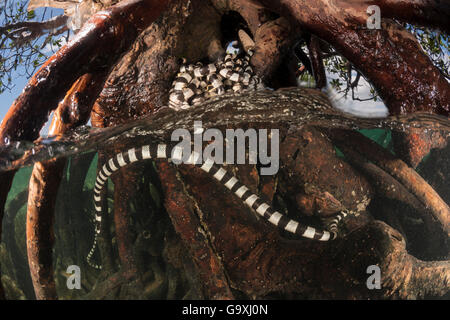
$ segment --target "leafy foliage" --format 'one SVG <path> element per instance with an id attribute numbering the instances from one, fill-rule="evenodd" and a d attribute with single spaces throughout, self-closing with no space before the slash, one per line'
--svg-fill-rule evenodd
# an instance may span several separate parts
<path id="1" fill-rule="evenodd" d="M 379 98 L 372 84 L 366 79 L 365 79 L 370 86 L 370 95 L 367 97 L 361 97 L 356 93 L 360 78 L 364 76 L 357 71 L 348 60 L 343 57 L 337 52 L 333 50 L 325 56 L 324 63 L 327 70 L 333 77 L 330 81 L 330 85 L 346 98 L 350 92 L 353 100 L 363 101 L 370 100 L 377 101 Z M 449 59 L 450 50 L 449 46 L 450 40 L 450 36 L 439 31 L 424 27 L 420 27 L 407 24 L 403 24 L 405 28 L 411 32 L 418 40 L 422 47 L 433 63 L 442 73 L 450 81 L 450 57 Z"/>
<path id="2" fill-rule="evenodd" d="M 18 76 L 23 76 L 30 77 L 43 62 L 61 46 L 61 33 L 68 30 L 64 26 L 54 29 L 47 26 L 46 22 L 51 21 L 54 14 L 54 10 L 46 9 L 40 10 L 37 12 L 33 10 L 27 11 L 28 0 L 4 0 L 0 5 L 0 93 L 12 88 L 14 84 L 14 78 Z"/>
<path id="3" fill-rule="evenodd" d="M 418 27 L 411 25 L 404 25 L 411 33 L 415 35 L 422 47 L 428 55 L 433 62 L 435 66 L 439 68 L 445 77 L 450 80 L 450 56 L 449 58 L 450 50 L 450 36 L 439 31 L 433 30 L 429 28 L 422 27 Z"/>

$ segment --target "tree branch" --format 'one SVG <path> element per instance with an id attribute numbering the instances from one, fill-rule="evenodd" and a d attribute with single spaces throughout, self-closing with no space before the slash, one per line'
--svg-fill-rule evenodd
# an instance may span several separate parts
<path id="1" fill-rule="evenodd" d="M 418 111 L 427 111 L 450 116 L 450 85 L 440 71 L 433 65 L 428 56 L 424 53 L 415 37 L 397 23 L 387 19 L 382 20 L 382 28 L 378 31 L 365 28 L 368 16 L 365 5 L 355 6 L 355 2 L 340 1 L 339 6 L 330 1 L 259 0 L 264 5 L 301 25 L 306 30 L 331 44 L 369 79 L 387 106 L 391 114 L 408 113 Z M 416 70 L 426 70 L 423 72 L 416 72 Z"/>
<path id="2" fill-rule="evenodd" d="M 199 273 L 199 277 L 202 281 L 201 286 L 206 297 L 210 299 L 233 299 L 233 295 L 230 289 L 223 265 L 212 245 L 211 240 L 203 226 L 198 216 L 199 214 L 191 200 L 184 191 L 184 187 L 182 181 L 177 177 L 177 173 L 175 169 L 169 167 L 168 163 L 162 162 L 157 164 L 160 178 L 164 182 L 163 187 L 165 195 L 165 206 L 174 227 L 188 249 L 197 267 Z"/>
<path id="3" fill-rule="evenodd" d="M 14 42 L 24 43 L 24 42 L 33 40 L 39 37 L 48 31 L 52 31 L 60 28 L 64 30 L 67 23 L 68 17 L 64 15 L 59 15 L 45 21 L 26 21 L 10 24 L 0 27 L 0 35 L 2 34 L 9 38 Z M 29 33 L 29 35 L 25 36 L 23 35 Z"/>
<path id="4" fill-rule="evenodd" d="M 85 73 L 109 69 L 134 40 L 140 31 L 156 19 L 166 6 L 168 0 L 128 0 L 121 3 L 93 16 L 71 42 L 62 48 L 44 64 L 28 83 L 23 92 L 12 105 L 4 119 L 0 131 L 0 143 L 4 143 L 6 136 L 10 141 L 19 140 L 36 140 L 42 126 L 46 121 L 48 112 L 56 108 L 58 102 L 76 79 Z"/>
<path id="5" fill-rule="evenodd" d="M 283 18 L 281 18 L 267 22 L 258 28 L 256 31 L 254 40 L 256 45 L 255 52 L 251 59 L 251 63 L 254 67 L 257 74 L 264 80 L 268 80 L 279 66 L 288 47 L 292 46 L 293 40 L 292 31 L 287 20 Z"/>
<path id="6" fill-rule="evenodd" d="M 392 18 L 413 24 L 416 24 L 438 28 L 447 33 L 450 33 L 450 26 L 448 22 L 450 21 L 450 6 L 445 1 L 433 0 L 405 0 L 401 1 L 393 0 L 365 0 L 364 4 L 368 6 L 373 4 L 380 6 L 382 17 Z"/>
<path id="7" fill-rule="evenodd" d="M 316 84 L 316 88 L 320 89 L 325 88 L 327 84 L 325 70 L 323 62 L 323 58 L 322 53 L 320 47 L 320 40 L 316 36 L 312 35 L 308 44 L 308 48 L 310 57 L 313 74 Z"/>
<path id="8" fill-rule="evenodd" d="M 449 236 L 450 232 L 450 208 L 437 193 L 416 171 L 409 167 L 402 161 L 391 154 L 376 143 L 357 132 L 336 129 L 332 129 L 330 135 L 333 141 L 339 145 L 343 144 L 345 146 L 352 147 L 349 143 L 358 145 L 358 151 L 364 155 L 402 183 L 405 187 L 421 201 L 425 207 L 429 208 L 433 217 L 440 225 L 441 229 L 445 231 Z"/>
<path id="9" fill-rule="evenodd" d="M 57 299 L 56 288 L 53 276 L 53 261 L 52 257 L 54 234 L 53 227 L 54 213 L 56 202 L 56 197 L 66 162 L 64 157 L 57 160 L 51 160 L 35 164 L 33 170 L 29 185 L 29 198 L 27 210 L 27 240 L 28 262 L 37 299 Z M 91 108 L 103 85 L 106 76 L 105 73 L 87 74 L 77 80 L 55 112 L 48 135 L 62 135 L 79 126 L 84 124 L 88 121 Z"/>

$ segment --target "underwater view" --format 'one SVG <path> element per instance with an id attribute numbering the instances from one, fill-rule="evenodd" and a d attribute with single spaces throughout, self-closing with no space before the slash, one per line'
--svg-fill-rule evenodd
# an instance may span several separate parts
<path id="1" fill-rule="evenodd" d="M 450 109 L 448 7 L 435 3 L 421 9 L 431 13 L 415 24 L 416 8 L 404 13 L 395 5 L 379 1 L 381 15 L 364 1 L 344 2 L 317 1 L 309 6 L 294 0 L 268 1 L 244 0 L 228 1 L 135 0 L 75 1 L 5 1 L 1 14 L 0 109 L 0 299 L 13 300 L 442 300 L 450 299 Z M 268 315 L 263 306 L 226 309 L 227 314 Z M 181 315 L 215 315 L 212 310 L 189 306 Z M 23 71 L 26 84 L 15 79 Z"/>

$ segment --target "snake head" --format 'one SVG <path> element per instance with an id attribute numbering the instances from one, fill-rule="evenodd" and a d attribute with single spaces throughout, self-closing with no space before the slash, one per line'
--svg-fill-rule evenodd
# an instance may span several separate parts
<path id="1" fill-rule="evenodd" d="M 315 213 L 319 214 L 321 216 L 329 216 L 345 209 L 341 202 L 335 198 L 332 194 L 327 191 L 323 191 L 316 186 L 312 184 L 306 183 L 304 186 L 304 193 L 297 195 L 296 200 L 297 204 L 305 214 L 311 215 Z"/>
<path id="2" fill-rule="evenodd" d="M 243 48 L 247 53 L 251 50 L 253 51 L 255 47 L 255 43 L 253 40 L 244 30 L 240 29 L 238 32 L 238 36 Z"/>

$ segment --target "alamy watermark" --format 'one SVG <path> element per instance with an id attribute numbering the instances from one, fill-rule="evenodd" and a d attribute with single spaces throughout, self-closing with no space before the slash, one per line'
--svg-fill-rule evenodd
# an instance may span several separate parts
<path id="1" fill-rule="evenodd" d="M 377 289 L 381 289 L 381 270 L 379 266 L 375 265 L 371 265 L 367 267 L 366 272 L 368 274 L 372 274 L 367 278 L 366 282 L 366 285 L 369 290 Z"/>
<path id="2" fill-rule="evenodd" d="M 205 130 L 202 126 L 202 121 L 194 121 L 194 129 L 192 136 L 188 129 L 177 129 L 173 131 L 171 138 L 173 142 L 179 142 L 172 151 L 172 160 L 175 164 L 202 164 L 204 160 L 209 159 L 213 160 L 216 164 L 223 164 L 225 159 L 226 164 L 246 164 L 246 156 L 248 153 L 248 160 L 247 164 L 256 164 L 259 162 L 262 166 L 260 170 L 261 175 L 273 175 L 277 173 L 279 168 L 279 129 L 257 129 L 250 128 L 244 131 L 243 129 L 225 129 L 225 137 L 221 130 L 213 128 Z M 182 150 L 182 157 L 174 157 L 173 153 Z M 199 156 L 194 159 L 190 158 L 193 151 Z M 203 151 L 203 142 L 207 142 L 213 140 L 207 145 Z M 270 154 L 268 145 L 270 140 Z"/>
<path id="3" fill-rule="evenodd" d="M 75 265 L 71 265 L 67 268 L 66 272 L 67 274 L 71 274 L 67 279 L 66 284 L 68 289 L 72 290 L 75 289 L 81 289 L 81 271 L 79 266 Z"/>
<path id="4" fill-rule="evenodd" d="M 366 24 L 368 29 L 377 29 L 377 30 L 381 29 L 381 10 L 379 6 L 375 5 L 372 5 L 368 7 L 366 11 L 369 15 L 368 20 L 367 18 Z"/>

